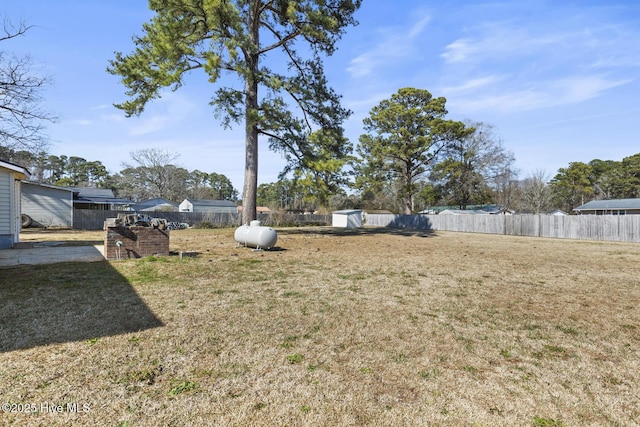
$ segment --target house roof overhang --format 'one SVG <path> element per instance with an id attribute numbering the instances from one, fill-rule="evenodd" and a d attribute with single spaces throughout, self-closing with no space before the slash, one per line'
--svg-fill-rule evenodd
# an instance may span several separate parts
<path id="1" fill-rule="evenodd" d="M 0 160 L 0 167 L 10 170 L 18 175 L 18 179 L 24 180 L 30 178 L 30 174 L 24 167 L 8 162 L 7 162 Z"/>

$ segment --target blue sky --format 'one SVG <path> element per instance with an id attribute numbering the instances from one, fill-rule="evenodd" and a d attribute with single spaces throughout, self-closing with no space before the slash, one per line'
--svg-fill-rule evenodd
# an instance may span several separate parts
<path id="1" fill-rule="evenodd" d="M 348 30 L 334 55 L 324 60 L 330 84 L 343 96 L 343 104 L 354 113 L 344 127 L 351 142 L 356 143 L 369 110 L 404 86 L 429 90 L 434 96 L 446 96 L 450 119 L 480 121 L 494 126 L 506 149 L 513 151 L 522 178 L 536 171 L 545 171 L 550 177 L 571 161 L 618 160 L 640 152 L 637 124 L 640 117 L 640 3 L 636 0 L 539 0 L 483 1 L 365 0 L 356 15 L 359 25 Z M 180 153 L 176 163 L 184 168 L 226 174 L 238 190 L 242 189 L 244 162 L 244 136 L 240 125 L 230 131 L 222 128 L 207 104 L 215 88 L 198 72 L 182 88 L 150 104 L 140 117 L 129 118 L 111 105 L 125 100 L 123 86 L 105 70 L 115 51 L 129 52 L 134 48 L 131 38 L 151 16 L 145 1 L 121 0 L 29 0 L 2 5 L 0 14 L 14 22 L 21 20 L 34 27 L 23 37 L 0 43 L 0 51 L 31 56 L 39 72 L 51 76 L 53 83 L 44 93 L 43 107 L 60 118 L 48 127 L 52 154 L 77 156 L 102 162 L 112 173 L 120 170 L 133 150 L 158 147 Z M 259 182 L 275 182 L 284 164 L 279 154 L 269 153 L 265 139 L 260 145 Z"/>

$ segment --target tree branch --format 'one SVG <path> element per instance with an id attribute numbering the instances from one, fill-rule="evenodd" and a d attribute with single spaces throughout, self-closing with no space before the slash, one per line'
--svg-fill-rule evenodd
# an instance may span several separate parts
<path id="1" fill-rule="evenodd" d="M 34 26 L 28 26 L 21 22 L 16 29 L 13 25 L 8 19 L 3 19 L 3 28 L 4 36 L 0 36 L 0 42 L 14 38 L 23 35 Z"/>

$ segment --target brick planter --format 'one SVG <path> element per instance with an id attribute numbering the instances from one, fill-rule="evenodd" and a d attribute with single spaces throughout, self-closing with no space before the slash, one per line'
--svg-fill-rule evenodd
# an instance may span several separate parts
<path id="1" fill-rule="evenodd" d="M 118 226 L 112 227 L 106 226 L 105 231 L 104 256 L 109 260 L 118 259 L 118 249 L 120 250 L 120 259 L 131 258 L 138 258 L 156 255 L 169 255 L 169 230 L 161 230 L 153 227 L 133 226 Z M 118 248 L 116 242 L 121 241 L 123 245 Z"/>

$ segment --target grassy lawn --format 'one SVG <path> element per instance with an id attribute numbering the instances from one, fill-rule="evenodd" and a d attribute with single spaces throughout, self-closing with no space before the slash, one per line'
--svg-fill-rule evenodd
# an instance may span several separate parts
<path id="1" fill-rule="evenodd" d="M 0 425 L 182 426 L 187 425 L 249 426 L 423 426 L 533 426 L 638 425 L 640 414 L 640 245 L 632 244 L 558 240 L 441 232 L 430 234 L 371 229 L 340 231 L 330 228 L 278 229 L 278 249 L 261 252 L 236 247 L 232 229 L 171 231 L 171 250 L 199 251 L 198 258 L 167 257 L 92 263 L 75 263 L 0 269 L 0 403 L 13 403 L 14 412 L 31 406 L 37 413 L 0 412 Z M 99 241 L 103 233 L 61 232 L 27 237 L 45 240 Z"/>

